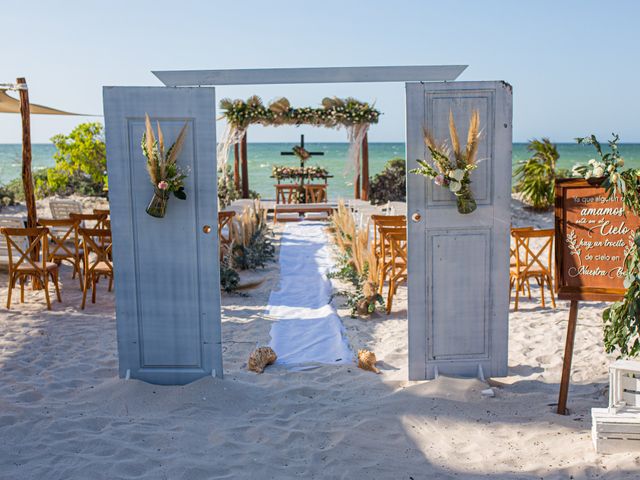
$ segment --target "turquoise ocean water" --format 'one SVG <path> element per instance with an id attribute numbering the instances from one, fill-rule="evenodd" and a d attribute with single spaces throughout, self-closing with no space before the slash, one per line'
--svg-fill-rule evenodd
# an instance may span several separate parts
<path id="1" fill-rule="evenodd" d="M 249 172 L 250 188 L 258 192 L 265 198 L 274 198 L 275 194 L 273 186 L 274 180 L 270 178 L 272 165 L 298 165 L 298 160 L 292 156 L 281 156 L 280 152 L 285 151 L 289 152 L 295 143 L 249 143 Z M 334 176 L 329 183 L 329 196 L 333 199 L 341 197 L 349 198 L 353 196 L 352 172 L 344 172 L 348 148 L 348 143 L 306 143 L 306 148 L 310 151 L 324 152 L 324 156 L 314 157 L 306 164 L 324 166 Z M 0 144 L 0 183 L 5 183 L 19 176 L 21 169 L 21 146 L 17 144 Z M 371 176 L 379 172 L 387 160 L 396 157 L 404 157 L 404 143 L 371 143 L 369 149 Z M 557 145 L 560 155 L 559 168 L 571 168 L 575 163 L 583 162 L 596 156 L 593 147 L 566 143 Z M 35 144 L 33 148 L 33 169 L 48 167 L 53 165 L 53 154 L 55 150 L 52 144 Z M 619 149 L 626 162 L 626 167 L 640 168 L 640 144 L 622 144 Z M 525 144 L 516 142 L 513 146 L 513 164 L 529 157 Z"/>

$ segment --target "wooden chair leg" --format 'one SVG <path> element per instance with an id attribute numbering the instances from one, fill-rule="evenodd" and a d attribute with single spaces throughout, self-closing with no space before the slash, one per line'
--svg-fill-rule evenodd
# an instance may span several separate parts
<path id="1" fill-rule="evenodd" d="M 393 294 L 394 281 L 393 276 L 389 281 L 388 296 L 387 294 L 386 311 L 387 315 L 391 313 Z"/>
<path id="2" fill-rule="evenodd" d="M 97 285 L 99 278 L 98 276 L 94 276 L 93 278 L 92 289 L 92 303 L 95 304 L 96 300 L 96 291 Z"/>
<path id="3" fill-rule="evenodd" d="M 545 282 L 544 281 L 544 277 L 541 282 L 540 279 L 536 278 L 536 280 L 540 286 L 541 296 L 541 308 L 545 309 L 545 299 L 544 290 L 545 290 L 544 286 Z"/>
<path id="4" fill-rule="evenodd" d="M 515 299 L 514 308 L 514 312 L 518 310 L 519 297 L 520 291 L 522 287 L 522 284 L 519 278 L 516 279 Z"/>
<path id="5" fill-rule="evenodd" d="M 83 277 L 84 275 L 84 283 L 82 299 L 81 305 L 81 309 L 85 309 L 87 291 L 89 287 L 89 274 L 85 271 Z"/>
<path id="6" fill-rule="evenodd" d="M 113 288 L 113 273 L 109 278 L 109 282 L 108 291 L 111 292 Z"/>
<path id="7" fill-rule="evenodd" d="M 78 277 L 81 290 L 83 287 L 83 280 L 81 266 L 81 260 L 77 260 L 75 267 L 77 270 Z"/>
<path id="8" fill-rule="evenodd" d="M 7 309 L 10 309 L 11 303 L 12 290 L 15 283 L 15 279 L 11 276 L 10 275 L 8 286 L 7 306 Z"/>
<path id="9" fill-rule="evenodd" d="M 551 278 L 550 276 L 547 276 L 547 281 L 550 293 L 552 304 L 554 309 L 556 308 L 556 304 L 555 300 L 554 295 Z"/>
<path id="10" fill-rule="evenodd" d="M 527 279 L 526 284 L 528 294 L 528 298 L 530 299 L 532 298 L 531 294 L 530 283 L 529 279 Z M 523 294 L 524 292 L 524 283 L 523 285 Z"/>
<path id="11" fill-rule="evenodd" d="M 20 279 L 20 302 L 23 303 L 24 303 L 24 291 L 25 279 L 23 275 Z"/>
<path id="12" fill-rule="evenodd" d="M 56 270 L 55 272 L 52 272 L 52 278 L 56 292 L 57 300 L 60 304 L 62 302 L 61 297 L 61 295 L 59 287 L 59 271 Z"/>
<path id="13" fill-rule="evenodd" d="M 48 310 L 51 310 L 51 305 L 49 293 L 48 276 L 46 272 L 45 272 L 43 276 L 44 292 Z"/>

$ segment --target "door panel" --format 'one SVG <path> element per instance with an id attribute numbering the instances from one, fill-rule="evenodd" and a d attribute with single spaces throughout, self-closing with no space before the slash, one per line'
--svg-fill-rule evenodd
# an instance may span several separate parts
<path id="1" fill-rule="evenodd" d="M 408 174 L 408 214 L 420 213 L 421 221 L 409 223 L 409 373 L 411 379 L 433 378 L 435 371 L 457 375 L 476 375 L 480 366 L 486 375 L 505 375 L 507 368 L 508 303 L 508 268 L 511 174 L 511 87 L 503 82 L 454 82 L 450 83 L 407 83 L 407 153 L 408 169 L 417 166 L 416 159 L 430 158 L 423 140 L 423 127 L 433 132 L 437 142 L 449 141 L 449 111 L 453 113 L 461 143 L 465 144 L 470 114 L 475 109 L 479 110 L 482 134 L 478 152 L 479 166 L 472 174 L 472 188 L 478 207 L 472 214 L 462 215 L 457 212 L 455 196 L 424 177 Z"/>
<path id="2" fill-rule="evenodd" d="M 120 367 L 120 375 L 163 384 L 183 384 L 207 375 L 222 376 L 218 255 L 215 138 L 215 97 L 213 88 L 105 87 L 104 101 L 116 289 L 116 310 Z M 173 143 L 184 123 L 188 123 L 187 136 L 177 163 L 189 172 L 184 184 L 188 200 L 180 200 L 171 196 L 165 217 L 161 219 L 149 216 L 145 210 L 153 194 L 140 144 L 144 128 L 144 114 L 149 113 L 154 127 L 160 122 L 167 146 Z M 204 224 L 212 225 L 211 234 L 203 233 Z"/>

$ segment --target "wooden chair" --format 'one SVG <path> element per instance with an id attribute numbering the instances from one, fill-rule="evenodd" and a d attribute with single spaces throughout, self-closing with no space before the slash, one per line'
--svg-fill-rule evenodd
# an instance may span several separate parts
<path id="1" fill-rule="evenodd" d="M 305 196 L 305 203 L 327 203 L 327 184 L 304 184 Z"/>
<path id="2" fill-rule="evenodd" d="M 232 223 L 236 213 L 235 211 L 220 211 L 218 214 L 218 234 L 220 245 L 220 258 L 222 258 L 225 252 L 230 246 L 233 240 L 233 227 Z"/>
<path id="3" fill-rule="evenodd" d="M 81 290 L 83 286 L 81 266 L 83 254 L 79 244 L 78 233 L 79 220 L 73 219 L 39 219 L 38 223 L 43 227 L 47 227 L 48 231 L 47 237 L 48 243 L 48 261 L 57 264 L 59 267 L 63 261 L 69 262 L 73 268 L 72 278 L 75 278 L 77 272 Z"/>
<path id="4" fill-rule="evenodd" d="M 372 246 L 373 252 L 378 261 L 380 266 L 379 271 L 378 288 L 381 295 L 388 271 L 391 267 L 390 263 L 390 250 L 389 243 L 385 236 L 386 233 L 391 233 L 395 231 L 406 231 L 406 216 L 401 216 L 371 215 L 371 219 L 373 223 L 373 242 Z"/>
<path id="5" fill-rule="evenodd" d="M 96 286 L 100 278 L 104 277 L 109 279 L 108 291 L 112 291 L 113 281 L 112 243 L 110 230 L 98 228 L 78 228 L 79 232 L 82 238 L 82 244 L 84 259 L 84 282 L 81 309 L 85 309 L 86 297 L 87 293 L 90 287 L 92 291 L 92 303 L 95 303 L 96 297 Z"/>
<path id="6" fill-rule="evenodd" d="M 108 218 L 108 213 L 93 213 L 89 214 L 79 213 L 75 213 L 71 212 L 68 217 L 79 222 L 79 226 L 83 228 L 88 228 L 88 223 L 93 223 L 92 228 L 102 228 L 103 224 Z"/>
<path id="7" fill-rule="evenodd" d="M 511 238 L 513 241 L 510 245 L 510 268 L 515 268 L 516 260 L 516 254 L 514 234 L 515 232 L 526 231 L 530 231 L 535 229 L 530 226 L 526 227 L 511 227 Z M 531 299 L 530 282 L 528 278 L 524 284 L 523 282 L 521 293 L 524 294 L 525 292 L 525 285 L 527 289 L 528 298 Z M 527 251 L 523 252 L 525 263 L 527 256 Z"/>
<path id="8" fill-rule="evenodd" d="M 555 232 L 552 228 L 542 230 L 522 230 L 513 232 L 515 243 L 515 266 L 510 269 L 510 298 L 512 289 L 516 286 L 514 311 L 518 310 L 519 292 L 523 291 L 524 283 L 532 278 L 536 280 L 541 290 L 541 306 L 545 309 L 544 287 L 548 286 L 554 308 L 556 307 L 552 284 L 552 255 Z M 532 239 L 536 239 L 543 244 L 538 248 L 532 245 Z"/>
<path id="9" fill-rule="evenodd" d="M 299 189 L 299 184 L 275 184 L 276 192 L 276 204 L 288 204 L 297 203 L 297 193 Z"/>
<path id="10" fill-rule="evenodd" d="M 49 205 L 50 209 L 53 219 L 66 219 L 70 218 L 70 213 L 82 213 L 82 207 L 79 201 L 68 199 L 51 199 Z"/>
<path id="11" fill-rule="evenodd" d="M 389 245 L 390 257 L 389 266 L 389 279 L 388 292 L 386 306 L 386 313 L 390 314 L 392 306 L 393 297 L 397 290 L 398 285 L 403 281 L 407 281 L 407 235 L 405 229 L 396 229 L 385 234 L 385 238 Z"/>
<path id="12" fill-rule="evenodd" d="M 27 278 L 38 279 L 43 283 L 47 308 L 51 311 L 51 305 L 48 288 L 49 277 L 51 277 L 55 287 L 58 302 L 62 302 L 59 287 L 59 272 L 58 265 L 48 260 L 48 244 L 47 239 L 48 231 L 47 227 L 23 228 L 11 228 L 5 227 L 0 230 L 4 235 L 7 243 L 9 263 L 9 277 L 7 306 L 8 310 L 11 305 L 12 290 L 16 287 L 17 282 L 20 281 L 21 297 L 21 302 L 24 303 L 24 288 Z M 38 261 L 31 258 L 32 252 L 37 252 L 41 249 Z M 19 258 L 14 260 L 14 250 Z"/>
<path id="13" fill-rule="evenodd" d="M 0 228 L 6 227 L 11 228 L 25 228 L 25 220 L 24 218 L 6 215 L 0 215 Z M 8 245 L 6 241 L 3 237 L 0 241 L 0 264 L 5 266 L 9 266 Z M 26 238 L 24 240 L 26 243 Z"/>
<path id="14" fill-rule="evenodd" d="M 93 209 L 93 214 L 98 215 L 105 215 L 105 219 L 96 225 L 96 228 L 110 228 L 110 209 Z"/>

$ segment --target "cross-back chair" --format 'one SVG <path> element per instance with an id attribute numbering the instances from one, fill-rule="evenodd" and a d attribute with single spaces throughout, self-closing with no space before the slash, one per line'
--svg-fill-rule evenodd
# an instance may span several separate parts
<path id="1" fill-rule="evenodd" d="M 49 206 L 53 219 L 68 219 L 71 213 L 82 213 L 82 207 L 79 201 L 68 199 L 51 199 L 49 205 Z"/>
<path id="2" fill-rule="evenodd" d="M 12 290 L 20 282 L 21 302 L 24 303 L 24 286 L 28 278 L 39 279 L 43 283 L 47 308 L 51 311 L 51 305 L 48 288 L 49 284 L 49 277 L 53 281 L 58 302 L 61 302 L 59 284 L 58 265 L 53 262 L 48 261 L 48 244 L 47 240 L 48 228 L 44 227 L 24 228 L 13 228 L 5 227 L 0 230 L 4 236 L 7 244 L 9 264 L 9 275 L 7 305 L 8 310 L 11 305 Z M 39 258 L 35 261 L 31 256 L 35 251 Z"/>
<path id="3" fill-rule="evenodd" d="M 100 278 L 104 277 L 109 279 L 108 291 L 112 291 L 113 281 L 112 242 L 110 230 L 98 228 L 78 228 L 79 232 L 82 238 L 82 244 L 84 259 L 84 282 L 81 309 L 85 309 L 87 291 L 91 288 L 92 292 L 92 303 L 96 302 L 96 287 Z"/>
<path id="4" fill-rule="evenodd" d="M 70 219 L 39 219 L 38 222 L 41 226 L 48 228 L 47 238 L 48 246 L 48 261 L 56 263 L 59 267 L 63 261 L 70 263 L 73 268 L 72 279 L 77 273 L 81 289 L 83 286 L 81 266 L 82 262 L 82 252 L 79 243 L 78 232 L 79 220 Z"/>
<path id="5" fill-rule="evenodd" d="M 96 228 L 110 228 L 110 209 L 100 209 L 94 208 L 93 210 L 93 214 L 98 215 L 103 215 L 105 216 L 104 220 L 100 221 L 96 224 Z"/>
<path id="6" fill-rule="evenodd" d="M 25 228 L 25 223 L 24 218 L 17 217 L 13 216 L 4 215 L 0 215 L 0 228 L 6 227 L 11 228 Z M 0 264 L 8 266 L 9 262 L 8 255 L 8 246 L 6 241 L 3 237 L 0 241 Z"/>
<path id="7" fill-rule="evenodd" d="M 541 292 L 541 307 L 545 308 L 544 290 L 546 285 L 550 292 L 553 308 L 556 307 L 552 284 L 552 257 L 555 232 L 553 229 L 523 230 L 512 232 L 515 240 L 515 265 L 510 268 L 510 294 L 515 286 L 515 300 L 514 311 L 518 310 L 519 295 L 528 280 L 533 279 L 539 284 Z"/>
<path id="8" fill-rule="evenodd" d="M 401 215 L 397 216 L 391 216 L 374 214 L 370 216 L 373 223 L 373 243 L 372 248 L 375 256 L 380 264 L 378 285 L 379 293 L 382 293 L 385 280 L 390 267 L 390 252 L 388 240 L 385 239 L 385 233 L 399 230 L 406 231 L 406 217 Z"/>
<path id="9" fill-rule="evenodd" d="M 510 243 L 510 268 L 515 268 L 516 256 L 514 233 L 521 231 L 530 231 L 535 229 L 531 226 L 525 227 L 511 227 L 511 237 L 514 241 Z M 527 290 L 528 298 L 531 299 L 530 280 L 528 279 L 523 283 L 521 293 L 524 294 L 525 292 L 525 286 Z M 524 257 L 526 262 L 527 252 L 523 252 Z"/>
<path id="10" fill-rule="evenodd" d="M 327 203 L 327 184 L 304 184 L 305 195 L 305 199 L 306 203 Z"/>
<path id="11" fill-rule="evenodd" d="M 105 213 L 70 213 L 68 217 L 79 222 L 80 227 L 85 228 L 102 228 L 103 223 L 107 220 L 109 214 Z M 93 225 L 88 225 L 91 223 Z"/>
<path id="12" fill-rule="evenodd" d="M 232 223 L 236 213 L 235 211 L 219 211 L 218 214 L 218 233 L 220 244 L 220 258 L 222 258 L 226 247 L 227 249 L 231 244 L 233 240 L 233 227 Z"/>
<path id="13" fill-rule="evenodd" d="M 384 234 L 389 246 L 390 255 L 389 268 L 389 281 L 386 307 L 387 315 L 391 312 L 393 297 L 397 291 L 397 288 L 400 283 L 407 280 L 407 235 L 405 229 L 395 229 L 395 231 L 390 231 Z"/>

